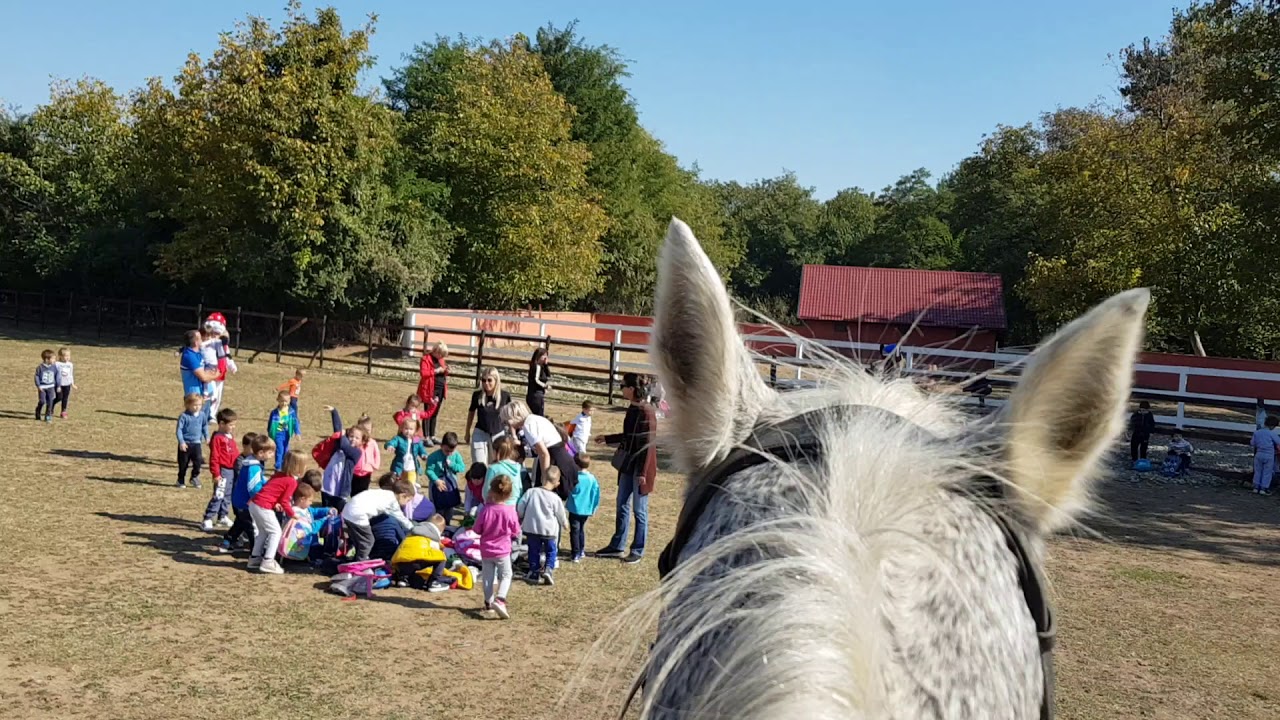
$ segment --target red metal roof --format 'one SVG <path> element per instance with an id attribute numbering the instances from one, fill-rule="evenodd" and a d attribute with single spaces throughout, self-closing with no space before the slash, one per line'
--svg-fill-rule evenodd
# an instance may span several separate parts
<path id="1" fill-rule="evenodd" d="M 907 325 L 917 322 L 922 326 L 995 329 L 1006 329 L 1002 281 L 1000 275 L 984 273 L 819 265 L 805 265 L 802 272 L 798 316 L 802 320 L 855 321 Z"/>

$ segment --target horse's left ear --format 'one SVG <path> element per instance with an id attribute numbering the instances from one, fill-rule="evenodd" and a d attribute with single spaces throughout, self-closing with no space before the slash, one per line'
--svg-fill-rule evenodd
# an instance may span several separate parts
<path id="1" fill-rule="evenodd" d="M 673 218 L 659 257 L 653 333 L 650 350 L 671 403 L 673 434 L 678 456 L 687 472 L 694 472 L 714 463 L 749 434 L 761 410 L 772 394 L 752 362 L 737 329 L 733 308 L 720 276 L 685 222 Z"/>
<path id="2" fill-rule="evenodd" d="M 1047 533 L 1066 524 L 1084 506 L 1089 483 L 1099 470 L 1102 458 L 1123 426 L 1125 409 L 1130 395 L 1134 366 L 1143 337 L 1144 319 L 1150 296 L 1146 289 L 1135 289 L 1114 296 L 1059 331 L 1036 351 L 1000 420 L 1007 429 L 1004 446 L 1006 479 L 1015 487 L 1019 507 L 1037 530 Z"/>

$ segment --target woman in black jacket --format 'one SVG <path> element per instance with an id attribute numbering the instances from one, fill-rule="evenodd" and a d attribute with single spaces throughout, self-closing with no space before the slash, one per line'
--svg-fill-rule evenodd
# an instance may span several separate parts
<path id="1" fill-rule="evenodd" d="M 652 488 L 656 469 L 656 453 L 653 445 L 656 417 L 648 401 L 649 392 L 642 379 L 635 373 L 627 373 L 623 375 L 622 388 L 623 396 L 630 401 L 623 423 L 623 432 L 595 437 L 596 444 L 616 445 L 618 449 L 613 466 L 618 469 L 618 491 L 616 503 L 615 533 L 607 546 L 596 553 L 597 557 L 622 557 L 632 514 L 635 519 L 635 532 L 629 552 L 622 560 L 629 564 L 639 563 L 643 556 L 647 539 L 648 519 L 648 495 Z"/>
<path id="2" fill-rule="evenodd" d="M 548 365 L 549 358 L 547 349 L 540 347 L 534 350 L 530 361 L 527 385 L 526 402 L 533 414 L 545 417 L 545 396 L 550 386 L 550 379 L 551 375 Z"/>

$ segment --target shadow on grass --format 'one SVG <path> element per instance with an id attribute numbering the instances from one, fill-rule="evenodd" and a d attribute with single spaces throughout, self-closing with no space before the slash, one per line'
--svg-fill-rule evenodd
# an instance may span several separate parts
<path id="1" fill-rule="evenodd" d="M 147 419 L 167 421 L 174 421 L 176 416 L 170 416 L 147 413 L 135 413 L 113 410 L 98 409 L 94 411 L 98 413 L 114 415 L 122 417 L 140 419 Z"/>
<path id="2" fill-rule="evenodd" d="M 83 479 L 116 484 L 122 484 L 145 485 L 163 487 L 171 487 L 172 483 L 162 481 L 137 478 L 125 477 L 87 476 Z"/>
<path id="3" fill-rule="evenodd" d="M 244 571 L 248 571 L 244 565 L 233 562 L 231 558 L 211 554 L 218 542 L 218 537 L 214 535 L 203 537 L 192 537 L 170 533 L 125 532 L 124 537 L 137 540 L 126 540 L 124 544 L 152 547 L 179 563 Z"/>
<path id="4" fill-rule="evenodd" d="M 342 598 L 354 602 L 368 602 L 392 604 L 411 609 L 452 611 L 474 619 L 488 619 L 479 608 L 463 608 L 441 605 L 417 598 L 394 594 L 387 594 L 391 592 L 403 592 L 403 588 L 385 588 L 375 591 L 373 598 L 367 598 L 362 595 L 355 596 L 357 599 Z M 327 579 L 312 585 L 316 589 L 340 597 L 339 595 L 329 592 L 331 581 Z M 426 590 L 412 590 L 408 592 L 425 594 Z"/>
<path id="5" fill-rule="evenodd" d="M 125 455 L 101 451 L 59 449 L 55 448 L 48 451 L 48 454 L 63 457 L 90 460 L 101 460 L 165 466 L 169 466 L 174 463 L 157 460 L 143 456 Z"/>
<path id="6" fill-rule="evenodd" d="M 117 521 L 148 525 L 163 525 L 187 529 L 199 529 L 200 523 L 191 520 L 162 516 L 115 513 L 100 511 L 93 514 L 97 516 Z"/>
<path id="7" fill-rule="evenodd" d="M 26 412 L 7 410 L 0 410 L 0 418 L 24 420 L 29 420 L 33 422 L 38 422 L 34 414 L 34 410 Z"/>

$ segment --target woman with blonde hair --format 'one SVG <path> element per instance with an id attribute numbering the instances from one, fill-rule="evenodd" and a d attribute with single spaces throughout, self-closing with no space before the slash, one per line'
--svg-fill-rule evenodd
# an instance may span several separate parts
<path id="1" fill-rule="evenodd" d="M 420 363 L 420 381 L 416 392 L 423 404 L 424 432 L 432 445 L 438 444 L 435 434 L 437 419 L 440 407 L 447 395 L 447 378 L 449 371 L 447 363 L 448 347 L 444 342 L 437 342 L 428 353 L 425 348 Z"/>
<path id="2" fill-rule="evenodd" d="M 560 469 L 561 482 L 555 491 L 563 500 L 571 495 L 576 485 L 577 467 L 567 448 L 566 438 L 554 424 L 543 416 L 532 413 L 526 402 L 516 399 L 503 406 L 500 411 L 500 418 L 525 445 L 533 450 L 535 462 L 533 486 L 540 486 L 542 477 L 553 464 Z"/>
<path id="3" fill-rule="evenodd" d="M 489 464 L 490 456 L 490 443 L 496 436 L 500 435 L 505 427 L 500 417 L 500 409 L 511 402 L 510 394 L 503 389 L 500 375 L 494 367 L 488 367 L 481 370 L 481 388 L 473 392 L 465 425 L 466 429 L 465 442 L 471 447 L 471 462 Z"/>

